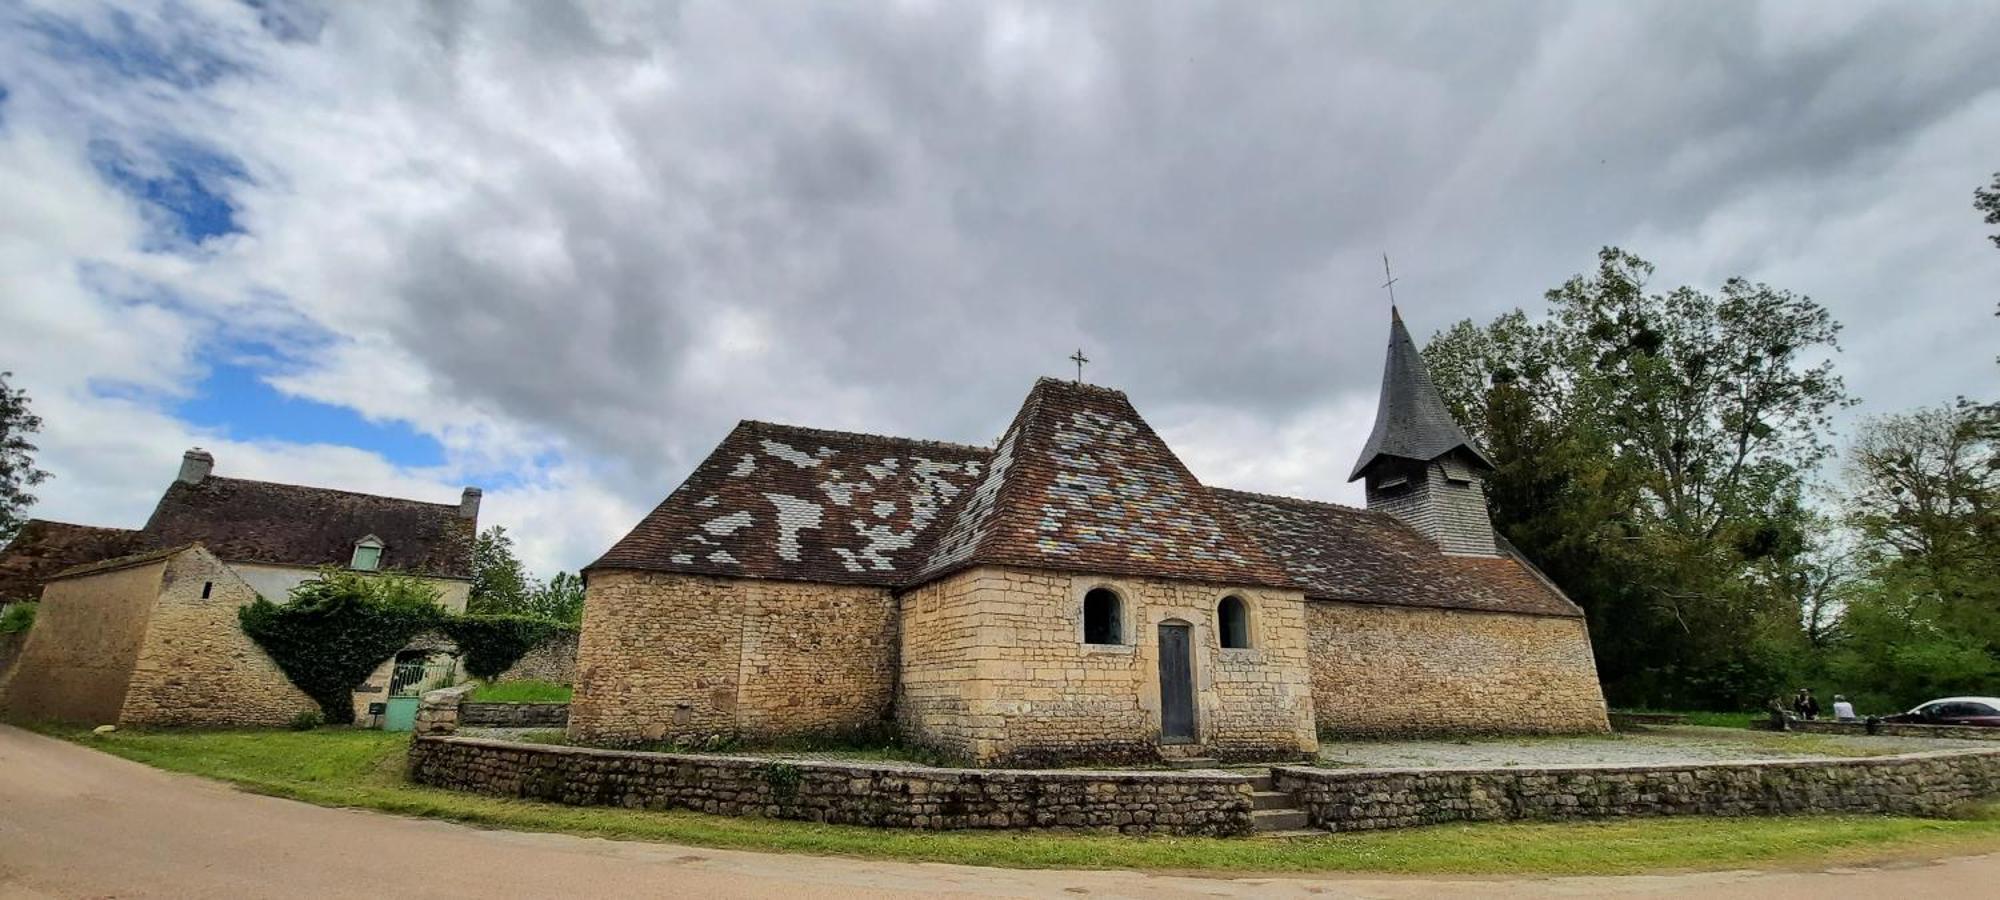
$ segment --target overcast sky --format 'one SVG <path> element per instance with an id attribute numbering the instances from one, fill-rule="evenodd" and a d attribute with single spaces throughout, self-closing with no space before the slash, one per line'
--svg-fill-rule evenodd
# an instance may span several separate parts
<path id="1" fill-rule="evenodd" d="M 1370 425 L 1387 327 L 1380 254 L 1394 258 L 1399 301 L 1420 340 L 1457 320 L 1527 306 L 1614 243 L 1659 264 L 1655 285 L 1715 287 L 1734 274 L 1813 296 L 1848 326 L 1838 364 L 1866 414 L 2000 391 L 2000 259 L 1969 199 L 2000 167 L 2000 11 L 1990 3 L 1002 3 L 368 4 L 37 4 L 0 0 L 0 358 L 44 418 L 40 517 L 137 527 L 192 444 L 213 450 L 219 473 L 454 501 L 463 483 L 486 487 L 485 524 L 506 524 L 540 573 L 586 564 L 670 491 L 739 418 L 989 444 L 1038 375 L 1065 375 L 1079 346 L 1092 358 L 1087 379 L 1123 389 L 1204 482 L 1356 503 L 1345 477 Z"/>

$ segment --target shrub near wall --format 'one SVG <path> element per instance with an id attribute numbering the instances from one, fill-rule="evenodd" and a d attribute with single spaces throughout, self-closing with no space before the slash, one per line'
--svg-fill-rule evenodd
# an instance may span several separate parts
<path id="1" fill-rule="evenodd" d="M 1523 769 L 1357 769 L 1273 768 L 1277 789 L 1292 792 L 1313 824 L 1339 831 L 1383 829 L 1453 822 L 1645 816 L 1846 813 L 1940 816 L 1961 804 L 2000 793 L 2000 750 L 1981 749 L 1859 759 L 1807 760 L 1649 766 L 1576 766 Z"/>
<path id="2" fill-rule="evenodd" d="M 1251 780 L 1240 775 L 1191 773 L 980 770 L 617 751 L 451 737 L 418 737 L 411 743 L 409 777 L 417 783 L 484 794 L 573 805 L 676 809 L 833 823 L 942 830 L 1000 828 L 1079 828 L 1138 834 L 1237 835 L 1251 832 Z"/>

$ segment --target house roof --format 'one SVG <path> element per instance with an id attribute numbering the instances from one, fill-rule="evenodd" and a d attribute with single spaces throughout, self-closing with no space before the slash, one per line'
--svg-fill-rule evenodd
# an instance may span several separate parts
<path id="1" fill-rule="evenodd" d="M 145 547 L 158 548 L 200 542 L 223 561 L 290 566 L 345 565 L 351 558 L 354 542 L 370 534 L 383 540 L 382 568 L 435 577 L 470 578 L 476 520 L 461 515 L 459 506 L 312 487 L 212 476 L 193 483 L 177 480 L 168 487 L 142 531 Z"/>
<path id="2" fill-rule="evenodd" d="M 148 564 L 172 557 L 184 551 L 201 546 L 198 541 L 125 554 L 72 567 L 55 574 L 48 580 L 53 581 L 101 573 Z"/>
<path id="3" fill-rule="evenodd" d="M 0 555 L 0 600 L 34 599 L 39 597 L 44 583 L 64 570 L 97 560 L 124 555 L 139 546 L 140 533 L 136 530 L 79 525 L 40 519 L 30 519 L 24 523 Z"/>
<path id="4" fill-rule="evenodd" d="M 958 509 L 951 525 L 939 538 L 919 576 L 926 579 L 963 567 L 983 564 L 1136 575 L 1244 585 L 1290 586 L 1291 578 L 1242 532 L 1118 390 L 1044 378 L 1038 381 L 995 450 L 985 479 Z"/>
<path id="5" fill-rule="evenodd" d="M 1449 412 L 1429 374 L 1421 355 L 1398 313 L 1392 308 L 1391 333 L 1374 427 L 1348 479 L 1354 481 L 1379 459 L 1389 457 L 1425 462 L 1461 449 L 1477 462 L 1490 469 L 1494 465 L 1470 439 Z"/>
<path id="6" fill-rule="evenodd" d="M 739 423 L 687 480 L 588 569 L 618 568 L 873 585 L 898 585 L 907 580 L 925 558 L 928 546 L 954 506 L 984 477 L 989 450 L 979 447 L 746 421 Z"/>
<path id="7" fill-rule="evenodd" d="M 1279 560 L 1308 598 L 1402 606 L 1432 607 L 1557 616 L 1582 616 L 1582 611 L 1508 545 L 1500 557 L 1449 556 L 1405 523 L 1387 514 L 1328 503 L 1221 489 L 1211 490 L 1244 529 L 1252 534 Z"/>

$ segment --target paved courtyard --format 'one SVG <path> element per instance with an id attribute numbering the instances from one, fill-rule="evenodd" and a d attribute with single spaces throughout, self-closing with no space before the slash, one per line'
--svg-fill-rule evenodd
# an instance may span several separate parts
<path id="1" fill-rule="evenodd" d="M 1602 736 L 1547 737 L 1331 742 L 1323 743 L 1319 757 L 1323 765 L 1345 767 L 1520 767 L 1596 764 L 1636 765 L 1802 758 L 1860 757 L 1940 750 L 1997 747 L 1993 741 L 1785 733 L 1718 727 L 1676 726 Z"/>

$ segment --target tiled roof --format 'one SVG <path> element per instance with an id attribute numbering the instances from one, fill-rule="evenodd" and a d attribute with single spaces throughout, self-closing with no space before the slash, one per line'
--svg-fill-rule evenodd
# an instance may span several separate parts
<path id="1" fill-rule="evenodd" d="M 915 572 L 950 511 L 984 476 L 990 451 L 985 448 L 744 421 L 738 425 L 684 483 L 588 569 L 619 568 L 852 584 L 899 585 Z"/>
<path id="2" fill-rule="evenodd" d="M 1399 314 L 1392 309 L 1391 333 L 1375 424 L 1348 480 L 1353 481 L 1380 457 L 1393 457 L 1425 462 L 1461 448 L 1478 462 L 1492 469 L 1492 462 L 1480 451 L 1450 414 Z"/>
<path id="3" fill-rule="evenodd" d="M 1404 606 L 1449 608 L 1559 616 L 1581 616 L 1583 612 L 1508 546 L 1501 557 L 1452 556 L 1441 553 L 1435 544 L 1390 515 L 1327 503 L 1213 488 L 1212 492 L 1247 531 L 1255 535 L 1289 572 L 1308 598 Z"/>
<path id="4" fill-rule="evenodd" d="M 460 506 L 286 484 L 209 476 L 194 484 L 177 480 L 169 486 L 143 530 L 145 547 L 160 548 L 200 542 L 223 561 L 292 566 L 347 565 L 356 541 L 373 534 L 384 542 L 381 564 L 384 569 L 438 577 L 470 578 L 476 522 L 460 515 Z"/>
<path id="5" fill-rule="evenodd" d="M 1136 411 L 1121 391 L 1043 378 L 1036 385 L 993 453 L 991 469 L 934 547 L 920 575 L 927 578 L 972 565 L 984 564 L 1148 576 L 1242 585 L 1290 586 L 1290 578 L 1218 508 L 1208 493 Z"/>
<path id="6" fill-rule="evenodd" d="M 125 554 L 69 568 L 52 577 L 50 581 L 106 572 L 150 563 L 168 558 L 194 547 L 200 546 L 200 542 L 194 542 Z"/>
<path id="7" fill-rule="evenodd" d="M 0 600 L 34 599 L 39 597 L 44 583 L 59 572 L 83 564 L 129 553 L 139 545 L 140 533 L 134 530 L 88 526 L 31 518 L 24 523 L 4 550 L 0 550 Z"/>

